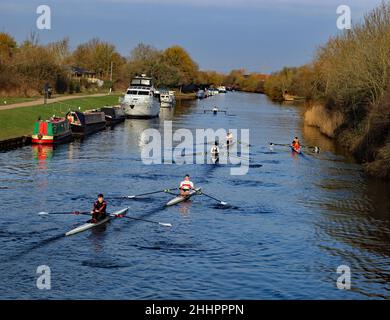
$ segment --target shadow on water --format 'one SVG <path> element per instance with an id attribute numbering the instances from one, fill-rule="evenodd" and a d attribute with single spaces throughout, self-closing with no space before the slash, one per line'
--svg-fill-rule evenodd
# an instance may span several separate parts
<path id="1" fill-rule="evenodd" d="M 10 256 L 5 260 L 10 261 L 11 261 L 19 259 L 37 249 L 40 249 L 44 247 L 54 243 L 60 239 L 65 238 L 65 234 L 58 234 L 60 235 L 53 236 L 49 238 L 35 242 L 33 245 L 26 246 L 23 250 L 15 254 Z"/>

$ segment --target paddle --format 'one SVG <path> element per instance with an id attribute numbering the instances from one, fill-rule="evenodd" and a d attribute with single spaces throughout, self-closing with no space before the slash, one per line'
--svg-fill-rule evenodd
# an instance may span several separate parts
<path id="1" fill-rule="evenodd" d="M 123 198 L 132 199 L 143 196 L 148 195 L 160 193 L 165 192 L 167 193 L 171 191 L 171 190 L 175 190 L 178 188 L 168 188 L 170 189 L 165 189 L 157 191 L 150 192 L 141 194 L 128 196 L 123 196 L 125 197 Z"/>
<path id="2" fill-rule="evenodd" d="M 229 204 L 228 203 L 218 199 L 210 195 L 206 194 L 202 191 L 201 190 L 199 191 L 198 192 L 199 195 L 203 195 L 218 202 L 220 202 L 220 204 L 225 206 Z"/>
<path id="3" fill-rule="evenodd" d="M 144 222 L 156 224 L 167 227 L 171 227 L 173 226 L 169 223 L 164 223 L 156 221 L 149 220 L 145 219 L 132 217 L 128 216 L 125 216 L 119 217 L 111 214 L 111 216 L 114 216 L 120 218 L 127 218 L 133 220 L 142 221 Z"/>
<path id="4" fill-rule="evenodd" d="M 91 212 L 89 211 L 81 211 L 83 212 L 78 211 L 75 211 L 71 212 L 49 212 L 51 213 L 47 212 L 39 212 L 38 215 L 53 215 L 70 214 L 78 215 L 81 214 L 88 214 Z"/>

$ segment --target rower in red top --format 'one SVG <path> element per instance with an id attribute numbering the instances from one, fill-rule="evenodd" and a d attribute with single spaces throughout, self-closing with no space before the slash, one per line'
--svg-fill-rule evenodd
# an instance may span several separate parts
<path id="1" fill-rule="evenodd" d="M 292 140 L 292 145 L 291 145 L 294 151 L 298 152 L 299 154 L 300 150 L 300 146 L 301 148 L 300 143 L 298 137 L 295 137 L 293 141 Z"/>
<path id="2" fill-rule="evenodd" d="M 98 197 L 97 201 L 95 201 L 93 208 L 92 212 L 91 210 L 92 218 L 90 222 L 95 223 L 102 220 L 106 218 L 106 209 L 107 205 L 105 200 L 103 194 L 99 194 Z"/>
<path id="3" fill-rule="evenodd" d="M 182 196 L 187 196 L 191 193 L 189 192 L 194 189 L 194 185 L 190 180 L 190 176 L 187 174 L 182 182 L 181 181 L 179 188 L 181 197 Z"/>

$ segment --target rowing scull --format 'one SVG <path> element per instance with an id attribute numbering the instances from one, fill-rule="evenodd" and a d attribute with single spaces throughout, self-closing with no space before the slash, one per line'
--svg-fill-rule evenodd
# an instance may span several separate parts
<path id="1" fill-rule="evenodd" d="M 292 152 L 294 153 L 294 152 L 298 154 L 302 154 L 301 148 L 299 147 L 298 149 L 292 146 L 290 146 Z"/>
<path id="2" fill-rule="evenodd" d="M 65 236 L 68 236 L 76 234 L 98 226 L 102 225 L 106 223 L 113 218 L 125 215 L 128 211 L 129 208 L 124 208 L 126 209 L 122 209 L 110 214 L 104 219 L 95 223 L 88 222 L 65 233 Z"/>
<path id="3" fill-rule="evenodd" d="M 170 206 L 175 205 L 179 203 L 190 199 L 190 198 L 201 190 L 201 188 L 197 188 L 197 189 L 190 191 L 189 195 L 186 196 L 182 196 L 180 195 L 171 200 L 167 203 L 166 202 L 166 206 Z"/>

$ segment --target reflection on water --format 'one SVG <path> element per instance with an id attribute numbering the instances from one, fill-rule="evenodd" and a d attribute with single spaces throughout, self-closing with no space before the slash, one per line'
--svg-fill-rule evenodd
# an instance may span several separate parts
<path id="1" fill-rule="evenodd" d="M 47 161 L 47 160 L 51 160 L 53 156 L 53 146 L 49 145 L 32 145 L 31 148 L 33 153 L 34 159 L 38 160 L 38 163 L 43 165 L 44 167 Z"/>
<path id="2" fill-rule="evenodd" d="M 83 140 L 53 148 L 41 146 L 27 147 L 0 154 L 0 195 L 2 203 L 0 226 L 0 271 L 3 276 L 0 285 L 0 298 L 87 299 L 122 299 L 127 296 L 136 299 L 279 299 L 330 299 L 390 298 L 389 278 L 390 272 L 390 183 L 365 177 L 360 167 L 341 150 L 314 128 L 304 126 L 301 119 L 302 107 L 273 104 L 260 94 L 229 93 L 200 101 L 182 101 L 173 109 L 163 109 L 159 118 L 150 120 L 128 120 L 114 129 L 100 132 Z M 194 132 L 197 128 L 250 129 L 250 163 L 255 164 L 245 176 L 230 176 L 230 165 L 187 164 L 145 165 L 139 157 L 146 144 L 142 136 L 145 129 L 152 128 L 162 131 L 165 120 L 173 120 L 173 131 L 184 127 Z M 106 195 L 109 211 L 130 206 L 129 215 L 173 224 L 170 229 L 127 219 L 115 219 L 105 226 L 66 238 L 61 235 L 85 221 L 85 217 L 70 215 L 37 216 L 36 212 L 88 211 L 98 192 Z M 207 193 L 228 202 L 230 206 L 222 207 L 210 199 L 196 195 L 189 201 L 170 207 L 163 206 L 173 195 L 162 193 L 135 200 L 125 200 L 122 196 L 176 187 L 186 173 L 191 175 L 193 182 Z M 40 264 L 49 264 L 58 275 L 56 284 L 50 292 L 37 292 L 25 278 Z M 275 146 L 269 151 L 269 142 L 289 144 L 294 136 L 299 136 L 304 145 L 321 147 L 319 155 L 307 152 L 302 156 L 294 153 L 286 146 Z M 341 291 L 336 288 L 337 267 L 342 264 L 350 265 L 352 274 L 352 291 Z M 215 105 L 230 111 L 235 117 L 209 115 L 198 112 Z M 92 273 L 99 279 L 99 286 L 89 280 Z M 112 272 L 111 268 L 120 268 L 121 272 Z"/>

